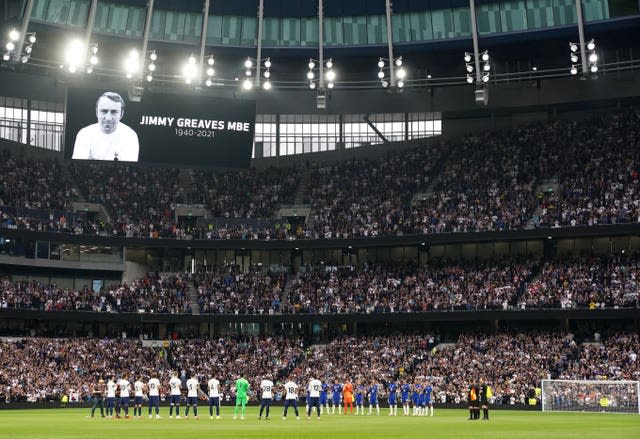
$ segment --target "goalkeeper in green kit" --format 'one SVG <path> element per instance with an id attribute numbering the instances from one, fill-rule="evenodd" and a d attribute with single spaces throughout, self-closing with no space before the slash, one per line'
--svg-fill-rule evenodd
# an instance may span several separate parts
<path id="1" fill-rule="evenodd" d="M 249 383 L 244 377 L 240 376 L 237 380 L 235 385 L 236 391 L 236 402 L 234 410 L 234 418 L 232 419 L 237 419 L 238 407 L 241 406 L 241 419 L 245 419 L 245 407 L 247 403 L 248 397 Z"/>

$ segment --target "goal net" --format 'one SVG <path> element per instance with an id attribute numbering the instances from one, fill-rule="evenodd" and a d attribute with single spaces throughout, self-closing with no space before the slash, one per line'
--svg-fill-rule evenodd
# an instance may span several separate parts
<path id="1" fill-rule="evenodd" d="M 611 413 L 640 413 L 639 397 L 640 381 L 605 381 L 583 380 L 548 380 L 542 380 L 542 411 L 606 412 Z"/>

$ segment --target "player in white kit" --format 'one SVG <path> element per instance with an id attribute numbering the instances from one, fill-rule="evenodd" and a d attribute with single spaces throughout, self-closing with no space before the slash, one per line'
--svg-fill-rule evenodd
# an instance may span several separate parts
<path id="1" fill-rule="evenodd" d="M 160 388 L 160 382 L 156 375 L 156 373 L 152 373 L 147 385 L 149 394 L 149 419 L 152 415 L 153 408 L 155 408 L 155 417 L 158 419 L 162 417 L 159 414 Z"/>
<path id="2" fill-rule="evenodd" d="M 107 389 L 107 416 L 112 419 L 115 405 L 115 398 L 116 394 L 117 386 L 116 382 L 114 381 L 114 377 L 115 376 L 111 375 L 106 385 Z"/>
<path id="3" fill-rule="evenodd" d="M 297 405 L 298 393 L 298 386 L 291 377 L 288 382 L 286 382 L 284 386 L 286 392 L 284 408 L 283 420 L 285 420 L 287 415 L 288 408 L 291 406 L 294 408 L 297 420 L 299 418 L 299 413 Z"/>
<path id="4" fill-rule="evenodd" d="M 182 384 L 181 380 L 177 377 L 177 373 L 174 372 L 169 382 L 170 392 L 170 418 L 174 417 L 173 416 L 173 410 L 175 405 L 176 419 L 180 419 L 179 411 L 181 395 L 181 388 Z"/>
<path id="5" fill-rule="evenodd" d="M 213 409 L 215 406 L 216 414 L 216 419 L 220 419 L 220 396 L 219 389 L 220 381 L 212 377 L 208 382 L 209 406 L 210 418 L 213 419 Z"/>
<path id="6" fill-rule="evenodd" d="M 308 419 L 311 419 L 311 414 L 313 407 L 316 407 L 317 419 L 320 419 L 320 393 L 322 389 L 322 383 L 320 380 L 312 378 L 309 383 L 308 389 L 310 401 L 307 413 Z"/>
<path id="7" fill-rule="evenodd" d="M 259 420 L 261 420 L 264 409 L 266 408 L 266 414 L 265 419 L 269 419 L 270 404 L 271 404 L 273 396 L 272 393 L 274 384 L 266 375 L 260 384 L 260 388 L 262 392 L 260 408 L 259 416 Z"/>
<path id="8" fill-rule="evenodd" d="M 134 417 L 141 418 L 143 401 L 144 395 L 144 383 L 140 375 L 134 383 Z"/>
<path id="9" fill-rule="evenodd" d="M 188 418 L 189 416 L 189 410 L 191 406 L 193 409 L 195 419 L 198 419 L 198 413 L 197 408 L 198 400 L 199 390 L 200 383 L 192 372 L 190 379 L 187 380 L 187 403 L 185 411 L 185 417 Z"/>

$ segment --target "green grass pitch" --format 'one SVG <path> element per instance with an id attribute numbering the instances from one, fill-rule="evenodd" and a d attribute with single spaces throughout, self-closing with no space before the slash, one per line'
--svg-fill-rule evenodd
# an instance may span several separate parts
<path id="1" fill-rule="evenodd" d="M 310 421 L 304 416 L 298 421 L 291 413 L 286 421 L 281 420 L 282 408 L 277 406 L 271 413 L 271 421 L 257 421 L 257 407 L 248 408 L 246 420 L 233 420 L 232 407 L 223 407 L 221 420 L 210 420 L 207 407 L 200 407 L 200 419 L 168 419 L 168 409 L 161 409 L 162 419 L 117 419 L 87 418 L 89 409 L 67 409 L 0 411 L 0 438 L 86 438 L 91 439 L 104 438 L 115 439 L 138 438 L 175 438 L 186 439 L 206 437 L 231 438 L 320 438 L 325 439 L 358 438 L 370 439 L 383 438 L 523 438 L 599 438 L 640 438 L 640 415 L 632 415 L 573 413 L 551 413 L 493 410 L 490 421 L 467 421 L 468 412 L 461 410 L 436 410 L 434 417 L 389 417 L 386 409 L 381 411 L 381 416 L 353 416 L 323 415 L 319 421 L 313 417 Z"/>

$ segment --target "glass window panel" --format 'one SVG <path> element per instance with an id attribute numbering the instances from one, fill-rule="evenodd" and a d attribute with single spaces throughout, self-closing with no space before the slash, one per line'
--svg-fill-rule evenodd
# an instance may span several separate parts
<path id="1" fill-rule="evenodd" d="M 429 11 L 424 11 L 422 12 L 415 12 L 410 14 L 411 26 L 411 41 L 425 41 L 434 39 L 434 24 L 432 21 L 432 13 Z"/>
<path id="2" fill-rule="evenodd" d="M 582 3 L 584 16 L 586 21 L 601 20 L 610 18 L 609 15 L 609 7 L 608 0 L 583 0 Z"/>
<path id="3" fill-rule="evenodd" d="M 167 11 L 158 10 L 154 10 L 152 16 L 151 26 L 150 33 L 150 38 L 158 40 L 164 39 L 165 35 L 165 25 L 167 18 Z"/>
<path id="4" fill-rule="evenodd" d="M 457 8 L 452 10 L 453 19 L 454 25 L 454 33 L 455 37 L 463 37 L 471 35 L 471 30 L 470 11 L 468 7 L 461 8 Z"/>
<path id="5" fill-rule="evenodd" d="M 257 44 L 257 18 L 253 17 L 242 17 L 242 22 L 241 39 L 240 44 L 243 45 L 253 46 Z"/>
<path id="6" fill-rule="evenodd" d="M 574 0 L 553 0 L 554 8 L 554 18 L 556 25 L 561 26 L 563 25 L 576 24 L 577 20 L 576 9 Z"/>
<path id="7" fill-rule="evenodd" d="M 411 27 L 410 14 L 405 13 L 401 13 L 392 15 L 392 21 L 393 41 L 398 43 L 409 42 L 411 41 Z"/>
<path id="8" fill-rule="evenodd" d="M 115 5 L 111 5 L 107 25 L 107 32 L 111 33 L 120 34 L 124 34 L 127 28 L 127 24 L 129 11 L 129 8 L 125 6 Z"/>
<path id="9" fill-rule="evenodd" d="M 445 9 L 447 10 L 441 10 L 431 11 L 432 22 L 433 30 L 433 38 L 436 39 L 452 38 L 455 36 L 452 15 L 451 10 Z"/>
<path id="10" fill-rule="evenodd" d="M 220 44 L 222 41 L 222 16 L 214 16 L 210 15 L 208 18 L 207 35 L 207 44 Z"/>
<path id="11" fill-rule="evenodd" d="M 553 0 L 527 0 L 527 24 L 529 29 L 533 29 L 551 27 L 555 25 L 554 15 Z"/>
<path id="12" fill-rule="evenodd" d="M 242 21 L 240 16 L 223 16 L 222 33 L 222 44 L 240 45 L 241 33 L 241 25 Z"/>
<path id="13" fill-rule="evenodd" d="M 527 13 L 526 5 L 524 0 L 514 0 L 498 4 L 500 7 L 500 15 L 502 28 L 502 32 L 507 32 L 525 30 L 527 29 L 527 18 L 526 11 Z"/>
<path id="14" fill-rule="evenodd" d="M 141 37 L 143 33 L 145 18 L 146 20 L 146 9 L 142 8 L 133 7 L 129 7 L 128 16 L 126 27 L 124 34 L 128 36 Z"/>
<path id="15" fill-rule="evenodd" d="M 499 3 L 491 3 L 477 6 L 477 12 L 478 32 L 481 34 L 497 33 L 502 31 L 500 16 L 500 8 Z"/>
<path id="16" fill-rule="evenodd" d="M 100 32 L 104 33 L 107 32 L 107 26 L 109 11 L 108 5 L 98 2 L 96 10 L 96 14 L 94 24 L 94 29 L 96 32 Z"/>
<path id="17" fill-rule="evenodd" d="M 277 46 L 280 40 L 280 18 L 268 17 L 264 18 L 263 27 L 263 44 L 266 46 Z"/>
<path id="18" fill-rule="evenodd" d="M 66 24 L 72 27 L 85 27 L 88 15 L 89 5 L 89 0 L 74 0 L 70 2 L 69 11 Z"/>
<path id="19" fill-rule="evenodd" d="M 279 42 L 279 46 L 299 46 L 301 37 L 300 22 L 299 18 L 281 18 L 280 21 L 282 26 L 281 31 L 281 38 Z"/>
<path id="20" fill-rule="evenodd" d="M 31 17 L 32 19 L 41 20 L 46 20 L 47 13 L 47 9 L 49 4 L 49 0 L 35 0 L 32 10 Z"/>
<path id="21" fill-rule="evenodd" d="M 185 14 L 181 12 L 175 11 L 167 11 L 166 16 L 166 23 L 165 27 L 164 40 L 175 41 L 180 41 L 184 38 L 185 20 Z"/>
<path id="22" fill-rule="evenodd" d="M 196 13 L 185 13 L 184 35 L 183 40 L 189 42 L 199 42 L 201 36 L 202 28 L 202 14 Z"/>
<path id="23" fill-rule="evenodd" d="M 315 18 L 301 18 L 300 22 L 301 32 L 301 46 L 316 46 L 319 42 L 319 35 L 318 20 Z"/>
<path id="24" fill-rule="evenodd" d="M 366 22 L 365 26 L 367 33 L 367 40 L 368 44 L 387 44 L 387 35 L 386 16 L 382 15 L 372 15 L 366 17 Z"/>
<path id="25" fill-rule="evenodd" d="M 343 26 L 342 17 L 326 17 L 324 20 L 324 34 L 325 44 L 330 46 L 333 45 L 343 45 L 345 40 L 344 39 Z"/>
<path id="26" fill-rule="evenodd" d="M 49 22 L 62 25 L 66 24 L 66 23 L 70 8 L 70 0 L 50 0 L 49 5 L 47 9 L 47 14 L 45 20 Z"/>

